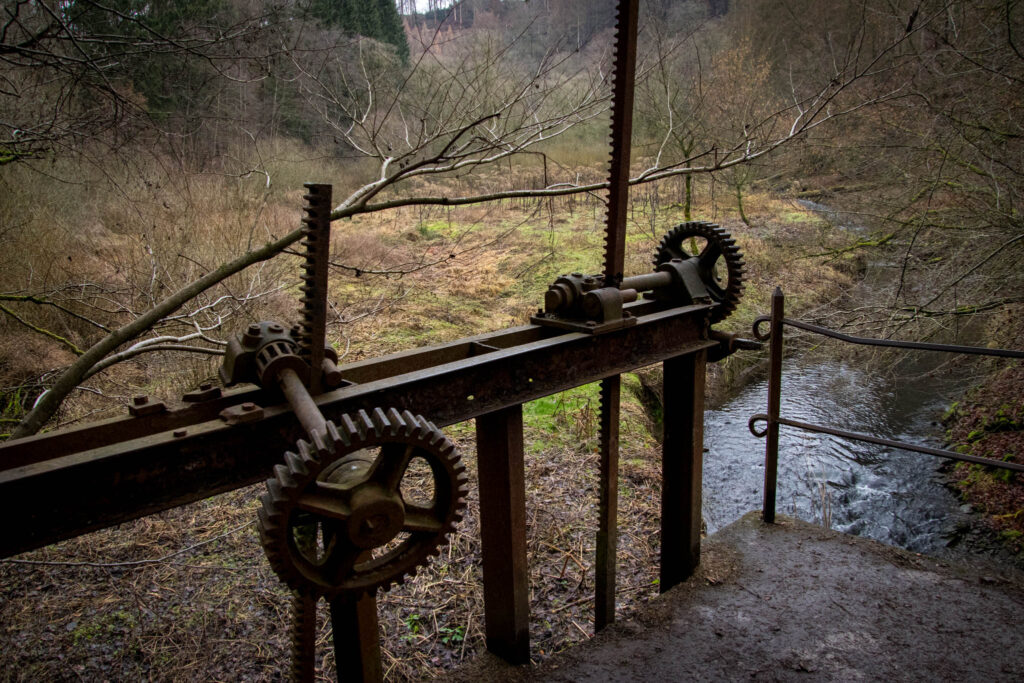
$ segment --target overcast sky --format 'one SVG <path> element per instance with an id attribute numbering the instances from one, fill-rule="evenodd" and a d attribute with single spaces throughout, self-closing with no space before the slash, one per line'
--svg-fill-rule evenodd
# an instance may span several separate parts
<path id="1" fill-rule="evenodd" d="M 428 4 L 427 0 L 411 0 L 416 7 L 416 11 L 419 12 L 426 11 Z M 441 0 L 441 6 L 448 6 L 452 4 L 452 0 Z"/>

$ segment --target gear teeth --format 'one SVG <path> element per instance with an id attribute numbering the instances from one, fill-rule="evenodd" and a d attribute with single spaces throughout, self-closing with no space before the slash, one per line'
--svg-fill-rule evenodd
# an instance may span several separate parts
<path id="1" fill-rule="evenodd" d="M 325 434 L 326 440 L 330 442 L 331 446 L 329 447 L 332 453 L 338 453 L 341 448 L 348 445 L 348 442 L 332 421 L 327 421 L 325 425 Z"/>
<path id="2" fill-rule="evenodd" d="M 323 434 L 318 431 L 314 431 L 311 435 L 312 444 L 320 460 L 326 459 L 331 453 L 333 449 L 329 448 Z"/>
<path id="3" fill-rule="evenodd" d="M 391 407 L 386 413 L 388 421 L 391 425 L 391 431 L 392 435 L 397 435 L 402 432 L 408 433 L 408 427 L 404 419 L 397 409 Z"/>
<path id="4" fill-rule="evenodd" d="M 377 434 L 381 435 L 393 433 L 393 428 L 384 412 L 381 408 L 375 408 L 372 412 L 371 418 L 374 430 Z"/>
<path id="5" fill-rule="evenodd" d="M 408 410 L 404 410 L 401 415 L 403 423 L 405 424 L 405 435 L 410 436 L 417 430 L 421 428 L 420 418 L 413 414 Z"/>
<path id="6" fill-rule="evenodd" d="M 266 481 L 267 489 L 267 494 L 270 500 L 274 504 L 279 504 L 285 502 L 287 498 L 278 480 L 273 478 Z"/>
<path id="7" fill-rule="evenodd" d="M 280 511 L 271 497 L 266 493 L 260 496 L 261 508 L 257 509 L 261 517 L 261 521 L 265 521 L 266 524 L 275 524 L 281 517 Z"/>
<path id="8" fill-rule="evenodd" d="M 374 424 L 365 410 L 359 410 L 355 419 L 355 425 L 357 433 L 361 438 L 365 438 L 374 431 Z"/>
<path id="9" fill-rule="evenodd" d="M 306 461 L 299 454 L 289 451 L 285 453 L 285 460 L 289 470 L 301 477 L 305 477 L 310 473 Z"/>
<path id="10" fill-rule="evenodd" d="M 355 423 L 347 413 L 342 415 L 341 420 L 341 428 L 344 433 L 352 437 L 358 436 L 358 429 Z"/>
<path id="11" fill-rule="evenodd" d="M 655 267 L 671 258 L 694 258 L 683 249 L 684 241 L 692 237 L 702 238 L 717 246 L 728 276 L 728 284 L 723 288 L 713 282 L 705 282 L 713 301 L 718 304 L 708 315 L 711 325 L 728 317 L 736 308 L 744 288 L 745 263 L 740 249 L 731 235 L 717 224 L 703 221 L 692 221 L 676 225 L 662 238 L 654 255 L 653 263 Z"/>
<path id="12" fill-rule="evenodd" d="M 300 488 L 299 484 L 292 475 L 288 467 L 282 464 L 278 464 L 274 466 L 274 474 L 283 491 L 288 494 L 292 494 Z"/>
<path id="13" fill-rule="evenodd" d="M 310 443 L 300 439 L 297 444 L 298 453 L 303 462 L 318 461 L 319 459 L 313 451 L 312 451 Z"/>
<path id="14" fill-rule="evenodd" d="M 401 584 L 431 558 L 438 555 L 449 534 L 462 519 L 468 488 L 468 477 L 452 442 L 429 421 L 406 410 L 377 409 L 339 416 L 337 424 L 328 421 L 326 428 L 311 441 L 298 441 L 296 452 L 286 452 L 283 463 L 274 467 L 274 477 L 268 480 L 257 511 L 260 537 L 269 561 L 284 583 L 294 590 L 309 591 L 331 598 L 343 592 L 367 593 Z M 304 518 L 292 515 L 304 490 L 316 482 L 324 467 L 350 454 L 397 441 L 407 443 L 432 465 L 438 494 L 437 513 L 443 521 L 437 533 L 411 536 L 395 549 L 373 562 L 357 563 L 350 574 L 339 581 L 322 575 L 320 566 L 298 552 L 291 537 L 296 524 L 305 524 Z M 325 452 L 320 449 L 326 439 L 331 447 Z"/>

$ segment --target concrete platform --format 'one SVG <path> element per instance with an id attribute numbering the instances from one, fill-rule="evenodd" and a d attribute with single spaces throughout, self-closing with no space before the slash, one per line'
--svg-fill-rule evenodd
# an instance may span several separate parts
<path id="1" fill-rule="evenodd" d="M 959 566 L 787 518 L 765 526 L 754 512 L 705 540 L 700 568 L 693 578 L 653 601 L 637 619 L 613 625 L 591 640 L 534 667 L 511 668 L 490 654 L 457 671 L 452 681 L 490 681 L 823 681 L 889 680 L 910 681 L 1024 681 L 1024 581 L 1016 570 L 981 570 Z"/>

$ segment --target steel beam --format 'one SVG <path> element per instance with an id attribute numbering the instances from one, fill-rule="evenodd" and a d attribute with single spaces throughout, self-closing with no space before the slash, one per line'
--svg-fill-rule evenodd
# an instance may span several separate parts
<path id="1" fill-rule="evenodd" d="M 108 421 L 102 425 L 32 437 L 0 445 L 0 516 L 20 520 L 0 537 L 0 556 L 4 557 L 251 484 L 266 478 L 284 454 L 305 433 L 288 404 L 277 394 L 253 388 L 234 390 L 204 402 L 139 417 Z M 706 306 L 689 306 L 641 315 L 635 327 L 606 334 L 561 333 L 529 326 L 341 367 L 345 380 L 357 383 L 314 397 L 327 420 L 362 409 L 393 407 L 421 413 L 442 427 L 683 354 L 692 354 L 715 344 L 702 338 Z M 223 410 L 253 403 L 252 420 L 233 425 L 218 417 Z"/>
<path id="2" fill-rule="evenodd" d="M 703 422 L 706 360 L 706 351 L 670 359 L 664 362 L 663 393 L 664 397 L 663 480 L 662 497 L 660 591 L 664 592 L 688 578 L 699 564 L 701 539 L 702 507 Z"/>
<path id="3" fill-rule="evenodd" d="M 380 637 L 375 593 L 371 594 L 353 595 L 343 594 L 330 602 L 330 610 L 332 626 L 332 638 L 335 650 L 337 675 L 338 679 L 355 683 L 374 682 L 383 680 L 379 643 Z"/>
<path id="4" fill-rule="evenodd" d="M 526 542 L 525 483 L 521 404 L 476 417 L 479 483 L 480 487 L 480 517 L 486 641 L 488 650 L 515 664 L 529 661 L 529 596 Z"/>

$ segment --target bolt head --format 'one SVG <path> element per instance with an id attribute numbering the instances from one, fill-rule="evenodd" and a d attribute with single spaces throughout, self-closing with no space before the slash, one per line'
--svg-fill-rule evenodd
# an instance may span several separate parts
<path id="1" fill-rule="evenodd" d="M 247 333 L 251 335 L 256 336 L 260 335 L 260 328 L 259 324 L 254 323 L 249 325 Z"/>
<path id="2" fill-rule="evenodd" d="M 150 397 L 143 395 L 133 397 L 132 401 L 135 406 L 141 406 L 147 404 Z"/>
<path id="3" fill-rule="evenodd" d="M 268 329 L 271 333 L 278 334 L 283 332 L 284 328 L 280 325 L 275 323 L 269 326 Z"/>
<path id="4" fill-rule="evenodd" d="M 241 409 L 246 412 L 250 412 L 256 409 L 256 405 L 251 402 L 246 402 L 241 405 Z"/>
<path id="5" fill-rule="evenodd" d="M 175 438 L 179 438 L 183 437 L 187 435 L 187 430 L 185 429 L 174 430 L 173 435 Z"/>

